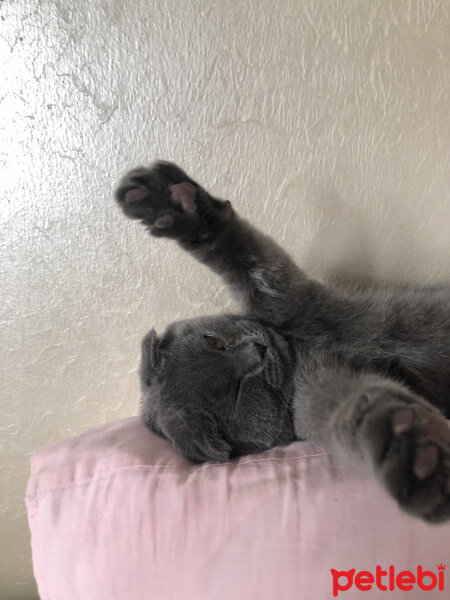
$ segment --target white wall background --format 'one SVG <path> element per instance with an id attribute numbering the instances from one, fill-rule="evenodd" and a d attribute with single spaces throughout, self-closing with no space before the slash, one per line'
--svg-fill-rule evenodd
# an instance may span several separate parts
<path id="1" fill-rule="evenodd" d="M 275 237 L 316 275 L 366 281 L 436 282 L 448 278 L 450 262 L 450 5 L 447 0 L 83 0 L 4 0 L 0 2 L 0 217 L 1 328 L 0 471 L 0 597 L 10 600 L 35 598 L 23 498 L 30 454 L 36 447 L 77 433 L 94 425 L 136 413 L 138 404 L 137 369 L 140 339 L 152 324 L 160 328 L 175 319 L 231 307 L 221 282 L 168 242 L 150 240 L 138 226 L 122 218 L 110 199 L 114 184 L 122 170 L 158 157 L 174 160 L 215 193 L 231 199 L 239 211 Z"/>

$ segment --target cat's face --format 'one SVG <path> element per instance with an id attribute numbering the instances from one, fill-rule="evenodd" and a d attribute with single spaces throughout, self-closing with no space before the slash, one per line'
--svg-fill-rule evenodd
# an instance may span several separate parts
<path id="1" fill-rule="evenodd" d="M 291 441 L 294 437 L 290 407 L 290 393 L 294 367 L 292 353 L 286 340 L 277 332 L 256 322 L 239 317 L 221 316 L 195 319 L 177 322 L 169 326 L 160 338 L 152 329 L 144 339 L 142 345 L 141 378 L 144 420 L 151 429 L 171 441 L 175 448 L 188 458 L 197 462 L 209 460 L 224 461 L 233 456 L 260 451 L 277 444 Z"/>

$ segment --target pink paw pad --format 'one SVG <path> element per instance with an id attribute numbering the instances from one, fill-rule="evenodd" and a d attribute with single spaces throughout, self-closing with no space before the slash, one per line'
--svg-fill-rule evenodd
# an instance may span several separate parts
<path id="1" fill-rule="evenodd" d="M 141 200 L 146 196 L 146 192 L 144 190 L 138 189 L 131 189 L 126 193 L 125 197 L 125 201 L 130 202 L 136 202 Z"/>
<path id="2" fill-rule="evenodd" d="M 184 212 L 192 213 L 196 212 L 197 209 L 195 201 L 196 190 L 194 186 L 188 182 L 184 182 L 179 184 L 173 184 L 171 187 L 171 198 L 174 203 L 181 205 Z"/>
<path id="3" fill-rule="evenodd" d="M 419 448 L 414 463 L 414 472 L 417 478 L 422 480 L 430 476 L 435 471 L 438 464 L 439 456 L 439 450 L 435 445 L 427 444 Z"/>
<path id="4" fill-rule="evenodd" d="M 155 227 L 161 229 L 167 228 L 172 226 L 174 222 L 174 220 L 173 216 L 169 215 L 165 215 L 159 218 L 158 218 L 154 224 Z"/>
<path id="5" fill-rule="evenodd" d="M 403 409 L 395 411 L 392 417 L 392 429 L 395 435 L 398 435 L 410 430 L 412 426 L 414 419 L 414 415 L 412 411 L 408 409 Z"/>
<path id="6" fill-rule="evenodd" d="M 430 417 L 429 419 L 424 421 L 422 425 L 424 433 L 433 438 L 433 440 L 445 447 L 445 446 L 450 447 L 450 430 L 446 422 L 440 418 Z"/>

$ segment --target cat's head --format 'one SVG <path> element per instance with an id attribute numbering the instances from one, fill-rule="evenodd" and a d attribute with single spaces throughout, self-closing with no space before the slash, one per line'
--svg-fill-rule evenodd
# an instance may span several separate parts
<path id="1" fill-rule="evenodd" d="M 197 463 L 209 460 L 224 461 L 235 456 L 264 450 L 277 444 L 288 442 L 295 438 L 292 422 L 291 403 L 294 360 L 289 344 L 283 336 L 258 322 L 234 316 L 200 318 L 177 322 L 169 326 L 160 338 L 152 329 L 142 341 L 141 377 L 143 417 L 148 427 L 169 440 L 180 453 Z"/>

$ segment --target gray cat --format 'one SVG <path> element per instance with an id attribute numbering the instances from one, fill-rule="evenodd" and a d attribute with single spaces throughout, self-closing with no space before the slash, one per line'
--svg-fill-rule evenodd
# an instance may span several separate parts
<path id="1" fill-rule="evenodd" d="M 359 457 L 372 470 L 403 509 L 432 523 L 450 519 L 450 432 L 445 419 L 450 413 L 450 287 L 356 291 L 338 290 L 308 278 L 273 240 L 256 230 L 236 214 L 229 202 L 213 197 L 174 164 L 159 161 L 148 168 L 138 168 L 125 175 L 116 192 L 116 199 L 127 217 L 141 220 L 152 236 L 176 239 L 181 247 L 222 276 L 242 307 L 242 315 L 222 315 L 172 323 L 160 338 L 152 329 L 143 340 L 141 370 L 144 421 L 151 430 L 171 441 L 177 450 L 194 462 L 221 461 L 298 440 L 311 440 Z"/>

